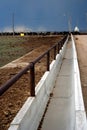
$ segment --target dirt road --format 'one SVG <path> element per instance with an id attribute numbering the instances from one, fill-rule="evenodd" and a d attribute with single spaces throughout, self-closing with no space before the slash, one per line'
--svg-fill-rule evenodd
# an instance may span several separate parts
<path id="1" fill-rule="evenodd" d="M 87 35 L 81 35 L 79 36 L 75 36 L 76 46 L 78 58 L 78 60 L 80 71 L 81 80 L 83 95 L 85 105 L 86 113 L 87 115 Z"/>

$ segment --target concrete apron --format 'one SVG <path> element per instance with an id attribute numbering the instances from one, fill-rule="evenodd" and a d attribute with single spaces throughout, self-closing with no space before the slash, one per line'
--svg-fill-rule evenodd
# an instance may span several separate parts
<path id="1" fill-rule="evenodd" d="M 64 56 L 66 48 L 66 43 L 67 45 L 68 37 L 63 47 L 62 46 L 62 51 L 61 49 L 58 55 L 57 53 L 56 60 L 52 61 L 52 62 L 50 66 L 50 71 L 45 72 L 45 73 L 35 88 L 35 92 L 36 96 L 34 97 L 29 97 L 14 119 L 11 123 L 9 129 L 7 130 L 37 130 L 38 127 L 45 110 L 47 103 L 50 97 L 50 93 L 51 93 L 55 84 L 56 78 L 59 72 L 62 62 L 62 60 Z"/>
<path id="2" fill-rule="evenodd" d="M 68 42 L 66 51 L 62 64 L 61 69 L 57 78 L 54 90 L 53 91 L 53 95 L 51 98 L 50 103 L 48 107 L 48 109 L 44 118 L 44 119 L 41 130 L 87 130 L 86 116 L 85 113 L 82 96 L 81 85 L 78 73 L 78 66 L 76 69 L 77 63 L 76 52 L 74 42 L 72 36 L 72 40 Z M 76 91 L 76 86 L 81 86 L 77 88 L 77 90 Z M 76 80 L 75 80 L 77 77 L 78 75 L 78 79 Z M 77 94 L 78 91 L 78 96 Z M 80 101 L 79 99 L 80 97 Z"/>

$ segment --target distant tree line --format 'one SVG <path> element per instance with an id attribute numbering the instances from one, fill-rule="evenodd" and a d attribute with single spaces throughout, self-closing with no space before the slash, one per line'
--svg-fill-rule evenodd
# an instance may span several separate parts
<path id="1" fill-rule="evenodd" d="M 25 37 L 27 35 L 44 35 L 42 36 L 51 35 L 61 35 L 59 34 L 63 35 L 69 33 L 67 32 L 63 31 L 65 32 L 14 32 L 14 35 L 17 36 L 18 36 L 22 33 L 24 33 Z M 0 36 L 12 36 L 13 34 L 13 32 L 0 32 Z"/>
<path id="2" fill-rule="evenodd" d="M 44 36 L 49 35 L 65 35 L 71 33 L 67 31 L 55 32 L 57 31 L 53 32 L 49 32 L 51 31 L 47 32 L 14 32 L 15 37 L 16 36 L 20 36 L 21 33 L 24 33 L 25 36 L 30 35 L 30 36 L 35 35 L 40 35 Z M 85 34 L 83 35 L 87 35 L 87 32 L 86 31 L 82 31 L 78 32 L 73 31 L 71 32 L 73 35 L 77 35 L 77 34 L 82 35 Z M 13 32 L 0 32 L 0 36 L 13 36 Z"/>

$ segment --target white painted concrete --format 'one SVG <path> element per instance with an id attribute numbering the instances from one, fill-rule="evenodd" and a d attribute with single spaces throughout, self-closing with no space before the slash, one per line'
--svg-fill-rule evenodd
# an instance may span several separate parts
<path id="1" fill-rule="evenodd" d="M 56 56 L 56 60 L 51 63 L 50 67 L 50 71 L 45 73 L 44 75 L 36 87 L 36 97 L 29 97 L 21 109 L 18 113 L 17 115 L 12 122 L 8 130 L 37 130 L 38 126 L 43 114 L 46 107 L 46 105 L 49 99 L 49 96 L 52 91 L 53 87 L 54 87 L 56 78 L 60 69 L 60 68 L 65 51 L 67 42 L 68 41 L 66 41 L 64 46 L 60 52 L 61 53 Z"/>
<path id="2" fill-rule="evenodd" d="M 72 41 L 73 49 L 74 63 L 74 80 L 75 94 L 75 107 L 76 119 L 76 123 L 75 130 L 87 130 L 87 122 L 85 109 L 83 99 L 82 90 L 80 76 L 79 68 L 78 64 L 77 55 L 76 51 L 75 44 L 73 36 L 72 37 Z"/>

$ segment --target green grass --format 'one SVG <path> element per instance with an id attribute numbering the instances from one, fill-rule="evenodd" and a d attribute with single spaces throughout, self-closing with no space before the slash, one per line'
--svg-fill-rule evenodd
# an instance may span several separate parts
<path id="1" fill-rule="evenodd" d="M 27 37 L 20 37 L 14 36 L 16 37 L 10 36 L 1 36 L 0 39 L 0 67 L 12 61 L 13 60 L 14 60 L 18 58 L 24 54 L 25 54 L 25 50 L 24 49 L 22 45 L 21 47 L 21 43 L 25 42 L 26 40 L 27 42 Z"/>

